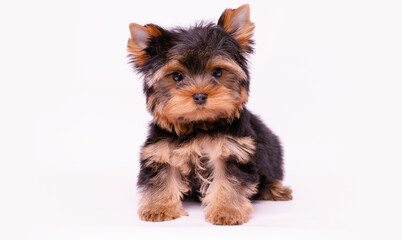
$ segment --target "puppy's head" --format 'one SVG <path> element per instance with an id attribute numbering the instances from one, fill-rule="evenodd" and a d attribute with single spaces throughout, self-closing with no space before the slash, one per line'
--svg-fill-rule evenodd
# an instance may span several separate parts
<path id="1" fill-rule="evenodd" d="M 196 125 L 203 126 L 207 123 L 230 121 L 237 117 L 247 101 L 249 84 L 246 55 L 253 52 L 253 42 L 251 38 L 254 30 L 254 25 L 250 20 L 250 12 L 248 4 L 235 9 L 228 9 L 223 12 L 217 24 L 200 24 L 188 29 L 179 28 L 167 30 L 156 25 L 150 24 L 143 26 L 134 23 L 130 24 L 131 37 L 128 42 L 128 50 L 135 69 L 144 75 L 144 89 L 147 99 L 147 107 L 154 116 L 154 122 L 163 128 L 181 135 Z"/>

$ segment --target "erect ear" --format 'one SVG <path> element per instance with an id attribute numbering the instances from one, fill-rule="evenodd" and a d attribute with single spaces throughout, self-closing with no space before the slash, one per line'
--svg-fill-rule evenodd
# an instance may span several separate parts
<path id="1" fill-rule="evenodd" d="M 248 4 L 244 4 L 236 9 L 227 9 L 223 12 L 218 21 L 218 25 L 220 25 L 224 30 L 232 35 L 239 43 L 242 48 L 243 52 L 251 53 L 253 50 L 252 46 L 254 41 L 251 39 L 255 26 L 250 20 L 250 8 Z"/>
<path id="2" fill-rule="evenodd" d="M 145 50 L 148 46 L 149 42 L 152 37 L 157 37 L 161 35 L 161 33 L 157 26 L 152 24 L 148 24 L 144 26 L 135 23 L 131 23 L 129 26 L 131 37 L 128 41 L 127 48 L 128 52 L 130 52 L 133 56 L 133 61 L 136 66 L 142 66 L 146 63 L 144 62 L 150 57 Z"/>

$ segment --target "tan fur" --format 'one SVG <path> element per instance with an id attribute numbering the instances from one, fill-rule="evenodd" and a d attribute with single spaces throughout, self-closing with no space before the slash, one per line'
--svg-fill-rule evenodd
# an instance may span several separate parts
<path id="1" fill-rule="evenodd" d="M 149 159 L 148 163 L 156 162 L 161 163 L 170 163 L 170 155 L 171 143 L 165 140 L 163 140 L 152 144 L 148 145 L 142 148 L 141 155 L 141 159 L 146 160 L 144 159 Z"/>
<path id="2" fill-rule="evenodd" d="M 139 38 L 134 32 L 132 29 L 136 28 L 140 29 L 145 33 L 149 35 L 149 37 L 153 36 L 154 37 L 159 36 L 162 34 L 161 33 L 155 25 L 151 24 L 150 24 L 143 26 L 140 25 L 135 23 L 131 23 L 129 27 L 131 33 L 131 37 L 128 41 L 127 45 L 127 49 L 134 57 L 134 63 L 138 66 L 142 66 L 146 63 L 145 62 L 149 57 L 144 50 L 144 48 L 141 44 L 139 40 Z"/>
<path id="3" fill-rule="evenodd" d="M 249 216 L 253 210 L 252 205 L 248 199 L 243 200 L 240 202 L 235 202 L 239 200 L 236 198 L 232 198 L 234 194 L 228 194 L 223 192 L 216 196 L 216 198 L 221 198 L 221 201 L 213 202 L 205 208 L 205 219 L 215 225 L 240 225 L 249 221 Z"/>
<path id="4" fill-rule="evenodd" d="M 147 221 L 165 221 L 175 219 L 181 216 L 188 216 L 188 213 L 183 209 L 181 201 L 182 193 L 188 191 L 187 185 L 182 181 L 180 173 L 174 167 L 170 167 L 167 175 L 159 181 L 164 182 L 164 185 L 157 188 L 145 189 L 143 191 L 143 196 L 140 202 L 140 207 L 138 211 L 141 219 Z"/>
<path id="5" fill-rule="evenodd" d="M 282 181 L 276 181 L 276 182 L 269 184 L 269 186 L 267 190 L 263 192 L 262 192 L 261 196 L 259 196 L 258 200 L 264 200 L 283 201 L 293 200 L 292 194 L 292 190 L 288 187 L 282 185 Z"/>
<path id="6" fill-rule="evenodd" d="M 196 169 L 196 173 L 204 171 L 207 166 L 203 166 L 199 159 L 204 156 L 209 157 L 208 166 L 212 170 L 212 174 L 207 179 L 203 178 L 201 174 L 197 176 L 204 181 L 200 190 L 203 197 L 202 203 L 207 206 L 205 210 L 207 220 L 214 224 L 229 225 L 241 224 L 248 221 L 248 216 L 252 210 L 252 206 L 248 198 L 257 192 L 256 185 L 243 186 L 237 179 L 226 175 L 225 170 L 225 160 L 231 155 L 236 156 L 239 162 L 246 163 L 250 160 L 249 156 L 254 153 L 255 147 L 254 141 L 249 137 L 238 138 L 230 136 L 223 136 L 211 137 L 207 135 L 198 137 L 194 140 L 177 148 L 175 152 L 174 156 L 180 156 L 183 158 L 191 159 Z"/>
<path id="7" fill-rule="evenodd" d="M 248 102 L 248 94 L 247 90 L 243 87 L 242 86 L 240 87 L 241 91 L 241 98 L 240 102 L 243 107 L 243 104 Z"/>
<path id="8" fill-rule="evenodd" d="M 186 71 L 184 66 L 180 64 L 179 60 L 174 59 L 169 61 L 164 65 L 164 66 L 159 69 L 151 76 L 145 78 L 145 80 L 146 84 L 150 87 L 151 86 L 157 82 L 161 81 L 163 78 L 168 77 L 168 75 L 172 73 L 177 71 L 182 73 L 186 76 Z M 170 77 L 167 81 L 175 85 L 176 84 Z"/>
<path id="9" fill-rule="evenodd" d="M 206 72 L 210 74 L 212 74 L 213 70 L 217 68 L 222 68 L 226 71 L 229 71 L 238 76 L 238 78 L 242 79 L 246 79 L 247 78 L 246 74 L 243 70 L 236 62 L 229 58 L 222 56 L 217 55 L 219 56 L 215 56 L 209 60 L 208 61 L 206 67 Z M 223 77 L 224 80 L 224 74 L 219 80 L 220 82 Z"/>
<path id="10" fill-rule="evenodd" d="M 212 121 L 218 118 L 228 118 L 235 110 L 235 105 L 236 99 L 233 98 L 230 93 L 230 89 L 220 86 L 216 86 L 209 84 L 192 84 L 184 89 L 172 89 L 171 91 L 173 96 L 167 103 L 164 110 L 167 118 L 173 121 L 183 121 L 185 122 L 202 120 L 207 121 Z M 192 96 L 197 93 L 204 93 L 208 95 L 207 101 L 203 106 L 198 105 L 192 100 Z"/>
<path id="11" fill-rule="evenodd" d="M 166 140 L 162 140 L 158 142 L 144 146 L 141 151 L 141 160 L 147 160 L 148 165 L 154 162 L 161 163 L 167 163 L 179 170 L 182 174 L 186 175 L 190 170 L 189 164 L 191 163 L 197 167 L 199 164 L 199 158 L 203 157 L 207 157 L 211 159 L 223 158 L 227 158 L 231 155 L 235 156 L 239 163 L 247 163 L 249 160 L 249 156 L 253 154 L 255 150 L 255 145 L 254 140 L 250 137 L 235 137 L 227 135 L 217 136 L 212 137 L 208 135 L 200 135 L 189 142 L 180 144 L 177 142 L 170 142 Z M 204 167 L 200 166 L 198 167 L 201 169 Z"/>
<path id="12" fill-rule="evenodd" d="M 254 140 L 250 137 L 239 138 L 230 136 L 217 136 L 213 137 L 206 135 L 201 135 L 189 142 L 176 146 L 173 152 L 172 157 L 176 163 L 174 165 L 184 170 L 181 172 L 185 172 L 188 168 L 187 165 L 190 161 L 195 167 L 196 174 L 205 170 L 205 166 L 199 161 L 201 157 L 206 157 L 210 159 L 208 163 L 211 167 L 214 167 L 214 161 L 220 161 L 215 159 L 226 159 L 231 155 L 235 156 L 239 163 L 246 163 L 250 160 L 249 156 L 253 154 L 255 150 L 255 145 Z M 198 174 L 198 177 L 203 180 L 201 191 L 202 195 L 205 195 L 207 187 L 211 182 L 209 179 L 204 179 L 202 175 Z"/>
<path id="13" fill-rule="evenodd" d="M 153 106 L 155 105 L 157 98 L 156 94 L 153 94 L 149 96 L 148 97 L 146 100 L 146 104 L 148 111 L 151 111 Z"/>
<path id="14" fill-rule="evenodd" d="M 244 223 L 249 220 L 249 215 L 252 211 L 252 206 L 250 200 L 247 198 L 257 192 L 256 185 L 246 186 L 248 187 L 242 186 L 240 182 L 236 179 L 226 175 L 225 170 L 224 156 L 228 153 L 220 153 L 234 149 L 227 146 L 232 144 L 226 141 L 221 143 L 213 142 L 209 142 L 209 149 L 211 158 L 208 162 L 212 168 L 212 176 L 208 185 L 204 185 L 201 190 L 203 195 L 202 204 L 207 206 L 205 210 L 205 218 L 213 224 L 222 225 L 236 225 Z M 222 152 L 222 146 L 224 150 Z M 242 143 L 249 141 L 247 140 Z"/>
<path id="15" fill-rule="evenodd" d="M 249 5 L 245 4 L 236 9 L 228 9 L 222 14 L 223 20 L 223 26 L 226 31 L 232 34 L 234 38 L 236 38 L 239 43 L 243 48 L 243 51 L 247 51 L 247 47 L 251 44 L 251 39 L 255 26 L 250 20 L 250 12 Z M 238 23 L 237 19 L 241 14 L 245 14 L 243 22 Z"/>
<path id="16" fill-rule="evenodd" d="M 253 154 L 255 149 L 255 145 L 254 140 L 250 137 L 235 137 L 227 135 L 217 136 L 201 135 L 188 142 L 175 146 L 173 153 L 173 157 L 181 156 L 185 156 L 189 159 L 193 159 L 205 156 L 210 158 L 215 159 L 219 157 L 226 158 L 232 155 L 236 156 L 238 161 L 242 163 L 247 163 L 249 160 L 249 156 Z"/>

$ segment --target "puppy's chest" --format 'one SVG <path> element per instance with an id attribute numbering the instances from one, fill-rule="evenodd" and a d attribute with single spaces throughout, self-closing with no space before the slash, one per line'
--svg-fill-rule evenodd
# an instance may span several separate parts
<path id="1" fill-rule="evenodd" d="M 204 167 L 213 168 L 221 166 L 229 157 L 240 163 L 248 163 L 256 148 L 255 143 L 253 138 L 249 136 L 242 137 L 238 137 L 227 135 L 212 136 L 206 135 L 198 135 L 184 142 L 179 142 L 178 140 L 164 139 L 144 146 L 141 151 L 141 159 L 147 167 L 154 163 L 159 163 L 167 164 L 178 169 L 183 175 L 189 174 L 194 168 L 203 169 Z"/>
<path id="2" fill-rule="evenodd" d="M 176 167 L 184 174 L 188 173 L 195 168 L 201 169 L 215 167 L 226 160 L 230 157 L 241 163 L 245 163 L 249 161 L 255 150 L 255 145 L 254 140 L 250 137 L 236 137 L 228 135 L 215 136 L 199 135 L 188 141 L 181 143 L 173 143 L 170 152 L 170 157 L 169 161 L 171 165 Z"/>

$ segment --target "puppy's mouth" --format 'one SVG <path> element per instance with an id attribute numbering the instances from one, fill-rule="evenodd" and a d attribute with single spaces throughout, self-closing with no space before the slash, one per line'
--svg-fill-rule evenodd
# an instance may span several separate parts
<path id="1" fill-rule="evenodd" d="M 165 103 L 163 107 L 159 108 L 160 112 L 168 122 L 184 124 L 189 123 L 212 122 L 225 120 L 232 121 L 235 117 L 239 117 L 239 111 L 241 111 L 243 103 L 245 102 L 241 94 L 232 91 L 224 87 L 208 86 L 204 89 L 176 90 L 172 91 L 172 97 Z"/>
<path id="2" fill-rule="evenodd" d="M 190 112 L 183 114 L 176 118 L 177 123 L 178 122 L 184 123 L 199 122 L 212 122 L 221 119 L 228 118 L 230 114 L 227 113 L 222 111 L 211 109 L 205 106 L 197 106 L 197 108 Z"/>

